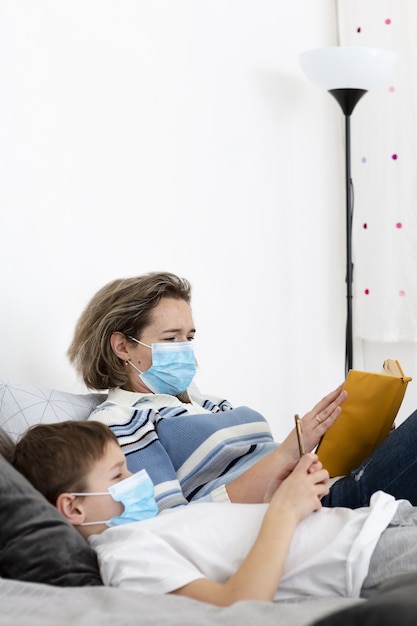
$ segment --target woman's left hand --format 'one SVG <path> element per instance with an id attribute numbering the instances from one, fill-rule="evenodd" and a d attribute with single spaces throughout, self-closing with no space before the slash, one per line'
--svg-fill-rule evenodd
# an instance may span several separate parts
<path id="1" fill-rule="evenodd" d="M 347 397 L 347 392 L 343 390 L 343 382 L 340 386 L 320 400 L 312 409 L 302 417 L 302 431 L 304 447 L 306 452 L 312 451 L 318 444 L 325 433 L 336 420 L 339 416 L 342 410 L 340 405 L 344 402 Z M 284 441 L 281 445 L 286 449 L 292 459 L 297 460 L 299 457 L 299 451 L 295 428 Z"/>
<path id="2" fill-rule="evenodd" d="M 292 472 L 300 457 L 296 433 L 294 428 L 286 439 L 273 451 L 259 460 L 242 474 L 227 485 L 227 492 L 232 502 L 248 503 L 265 502 L 270 501 L 276 490 Z M 343 384 L 326 396 L 309 412 L 302 419 L 302 427 L 305 452 L 311 452 L 317 445 L 323 435 L 334 422 L 340 414 L 341 410 L 340 406 L 347 397 L 347 392 L 343 391 Z M 317 465 L 313 463 L 309 471 L 314 472 Z"/>

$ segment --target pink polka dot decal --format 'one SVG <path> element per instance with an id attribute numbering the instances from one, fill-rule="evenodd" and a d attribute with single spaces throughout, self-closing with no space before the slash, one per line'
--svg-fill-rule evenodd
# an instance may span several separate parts
<path id="1" fill-rule="evenodd" d="M 366 98 L 367 114 L 363 105 L 354 118 L 352 185 L 355 207 L 355 224 L 352 235 L 355 258 L 355 279 L 353 283 L 355 301 L 354 331 L 366 341 L 388 342 L 393 341 L 417 342 L 417 240 L 415 178 L 417 167 L 417 154 L 413 140 L 408 137 L 409 129 L 415 127 L 415 106 L 408 106 L 410 95 L 417 93 L 417 76 L 414 59 L 409 50 L 410 17 L 396 8 L 402 5 L 401 0 L 389 2 L 370 2 L 358 0 L 350 3 L 337 3 L 347 7 L 340 12 L 342 46 L 377 46 L 396 55 L 383 77 L 382 90 L 370 90 Z M 413 44 L 413 56 L 417 50 L 417 43 Z"/>

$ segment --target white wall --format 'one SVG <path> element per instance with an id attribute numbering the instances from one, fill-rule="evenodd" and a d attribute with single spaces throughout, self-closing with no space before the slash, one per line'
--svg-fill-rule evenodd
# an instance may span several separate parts
<path id="1" fill-rule="evenodd" d="M 294 411 L 302 413 L 344 378 L 344 331 L 345 319 L 343 170 L 342 159 L 343 123 L 335 101 L 309 83 L 299 68 L 297 56 L 303 49 L 336 44 L 334 0 L 174 0 L 0 0 L 0 145 L 2 181 L 0 187 L 1 233 L 1 378 L 71 390 L 83 390 L 65 355 L 78 315 L 93 293 L 110 279 L 164 269 L 189 277 L 194 287 L 194 314 L 198 332 L 196 347 L 200 368 L 197 380 L 200 390 L 228 397 L 234 404 L 247 404 L 265 413 L 279 439 L 292 427 Z"/>

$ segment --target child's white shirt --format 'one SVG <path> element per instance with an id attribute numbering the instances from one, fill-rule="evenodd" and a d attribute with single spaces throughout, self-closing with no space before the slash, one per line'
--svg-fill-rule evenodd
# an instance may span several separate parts
<path id="1" fill-rule="evenodd" d="M 236 571 L 255 541 L 268 505 L 259 504 L 197 503 L 166 510 L 154 518 L 110 528 L 101 534 L 90 537 L 89 542 L 96 551 L 104 584 L 144 593 L 165 594 L 202 577 L 224 582 Z M 372 497 L 370 507 L 352 510 L 345 508 L 324 508 L 303 520 L 297 527 L 288 553 L 282 578 L 275 597 L 277 600 L 310 596 L 341 596 L 358 597 L 363 582 L 367 574 L 371 557 L 380 536 L 390 522 L 399 503 L 382 491 Z"/>

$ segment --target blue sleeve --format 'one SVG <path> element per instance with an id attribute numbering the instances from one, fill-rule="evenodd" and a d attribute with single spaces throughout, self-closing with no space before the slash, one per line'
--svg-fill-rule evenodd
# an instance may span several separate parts
<path id="1" fill-rule="evenodd" d="M 156 427 L 159 439 L 171 460 L 183 492 L 189 501 L 197 500 L 204 501 L 218 501 L 212 492 L 235 479 L 261 458 L 278 446 L 274 441 L 268 424 L 262 415 L 247 407 L 239 407 L 224 412 L 193 414 L 172 408 L 159 410 Z"/>
<path id="2" fill-rule="evenodd" d="M 106 401 L 92 413 L 89 419 L 94 419 L 106 424 L 115 434 L 126 457 L 128 469 L 133 473 L 145 468 L 154 484 L 156 500 L 160 509 L 187 504 L 171 460 L 159 439 L 154 425 L 156 412 L 152 409 L 138 409 L 134 407 L 122 408 Z"/>

